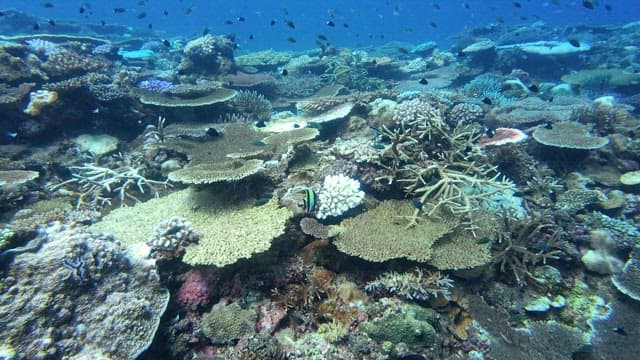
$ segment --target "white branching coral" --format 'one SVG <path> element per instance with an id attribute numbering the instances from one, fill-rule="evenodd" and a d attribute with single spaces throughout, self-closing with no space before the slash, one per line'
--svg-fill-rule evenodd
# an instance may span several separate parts
<path id="1" fill-rule="evenodd" d="M 319 209 L 317 214 L 317 218 L 324 219 L 330 216 L 339 216 L 351 209 L 359 205 L 362 201 L 364 197 L 364 192 L 360 190 L 360 182 L 343 175 L 329 175 L 326 176 L 321 190 L 318 195 L 319 205 Z"/>
<path id="2" fill-rule="evenodd" d="M 454 283 L 449 277 L 438 272 L 428 272 L 424 273 L 420 268 L 413 272 L 399 273 L 392 271 L 386 272 L 381 275 L 375 280 L 368 283 L 365 287 L 365 291 L 370 293 L 395 295 L 410 300 L 416 300 L 420 301 L 441 296 L 449 300 Z"/>

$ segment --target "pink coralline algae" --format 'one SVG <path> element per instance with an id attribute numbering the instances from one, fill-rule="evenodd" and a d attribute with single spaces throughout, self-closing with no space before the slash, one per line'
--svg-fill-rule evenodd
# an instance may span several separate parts
<path id="1" fill-rule="evenodd" d="M 264 331 L 273 334 L 278 328 L 279 323 L 286 317 L 287 313 L 287 309 L 284 307 L 271 302 L 266 304 L 261 305 L 259 309 L 260 313 L 260 318 L 256 325 L 256 330 L 260 332 Z"/>
<path id="2" fill-rule="evenodd" d="M 179 290 L 177 295 L 177 299 L 180 304 L 190 308 L 193 308 L 205 305 L 210 301 L 213 294 L 213 284 L 214 280 L 213 271 L 208 269 L 193 269 L 188 273 L 186 278 Z"/>

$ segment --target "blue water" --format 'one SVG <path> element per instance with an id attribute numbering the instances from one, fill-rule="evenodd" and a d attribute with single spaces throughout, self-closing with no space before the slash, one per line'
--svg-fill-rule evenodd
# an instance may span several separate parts
<path id="1" fill-rule="evenodd" d="M 230 1 L 184 0 L 156 1 L 149 0 L 84 1 L 2 0 L 1 9 L 13 8 L 45 18 L 42 31 L 46 31 L 46 19 L 69 20 L 94 23 L 120 24 L 147 29 L 150 25 L 160 36 L 192 38 L 200 35 L 206 27 L 214 34 L 235 33 L 240 46 L 247 50 L 268 49 L 307 49 L 316 47 L 314 40 L 318 34 L 323 34 L 335 45 L 348 47 L 377 45 L 391 41 L 407 41 L 415 44 L 433 39 L 444 49 L 454 43 L 457 34 L 474 28 L 502 22 L 506 25 L 523 25 L 541 21 L 551 26 L 562 26 L 570 24 L 620 24 L 640 20 L 640 3 L 636 0 L 614 0 L 597 2 L 594 9 L 587 9 L 581 1 L 540 1 L 530 0 L 508 1 L 490 1 L 474 0 L 462 1 L 430 0 L 400 1 L 348 0 L 308 1 Z M 295 25 L 295 29 L 286 25 L 285 21 L 290 21 Z M 114 8 L 123 8 L 125 12 L 115 13 Z M 51 3 L 53 8 L 45 8 L 44 3 Z M 326 21 L 333 21 L 334 27 L 328 26 Z M 80 14 L 80 7 L 86 10 Z"/>

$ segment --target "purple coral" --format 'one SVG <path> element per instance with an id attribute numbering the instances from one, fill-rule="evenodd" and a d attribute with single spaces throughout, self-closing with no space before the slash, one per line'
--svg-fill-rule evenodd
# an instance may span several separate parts
<path id="1" fill-rule="evenodd" d="M 138 88 L 152 92 L 160 93 L 172 89 L 175 85 L 168 81 L 161 80 L 157 79 L 151 79 L 149 80 L 140 81 L 137 85 Z"/>

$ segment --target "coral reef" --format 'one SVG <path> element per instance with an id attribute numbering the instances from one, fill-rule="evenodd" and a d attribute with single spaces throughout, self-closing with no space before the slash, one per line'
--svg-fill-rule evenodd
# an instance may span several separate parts
<path id="1" fill-rule="evenodd" d="M 0 310 L 4 344 L 19 350 L 21 356 L 28 358 L 71 357 L 95 357 L 104 356 L 114 359 L 128 359 L 135 358 L 150 345 L 169 301 L 169 292 L 161 287 L 153 265 L 130 258 L 119 248 L 112 237 L 55 223 L 40 232 L 32 249 L 15 256 L 12 267 L 3 274 L 0 284 L 3 295 L 0 301 Z"/>
<path id="2" fill-rule="evenodd" d="M 588 132 L 589 128 L 586 126 L 576 122 L 559 122 L 554 124 L 550 129 L 543 127 L 536 128 L 531 136 L 538 142 L 544 145 L 563 148 L 574 149 L 584 149 L 584 150 L 601 148 L 609 143 L 609 139 L 601 137 L 593 136 Z"/>
<path id="3" fill-rule="evenodd" d="M 223 344 L 237 340 L 246 335 L 253 334 L 257 315 L 254 311 L 242 309 L 236 302 L 213 309 L 210 313 L 204 315 L 202 321 L 201 326 L 202 330 L 212 343 L 217 344 Z"/>
<path id="4" fill-rule="evenodd" d="M 330 175 L 325 177 L 322 188 L 318 194 L 319 208 L 316 216 L 320 219 L 324 219 L 328 217 L 337 217 L 360 204 L 364 197 L 364 192 L 360 190 L 360 183 L 356 180 L 350 178 L 343 175 Z"/>
<path id="5" fill-rule="evenodd" d="M 359 257 L 370 261 L 379 262 L 397 258 L 404 258 L 417 261 L 428 261 L 431 257 L 432 247 L 435 242 L 452 231 L 458 224 L 455 218 L 446 215 L 441 218 L 431 217 L 420 218 L 416 225 L 407 228 L 407 224 L 414 220 L 413 215 L 415 207 L 408 201 L 389 200 L 382 202 L 379 206 L 353 218 L 346 219 L 340 223 L 341 231 L 338 237 L 334 242 L 339 250 L 350 255 Z"/>
<path id="6" fill-rule="evenodd" d="M 438 272 L 430 273 L 424 273 L 421 269 L 417 268 L 415 272 L 398 273 L 393 271 L 384 273 L 375 280 L 370 282 L 365 285 L 365 290 L 370 293 L 395 295 L 409 300 L 418 301 L 424 301 L 432 298 L 443 297 L 448 300 L 451 294 L 450 289 L 454 286 L 453 281 L 449 277 Z"/>

